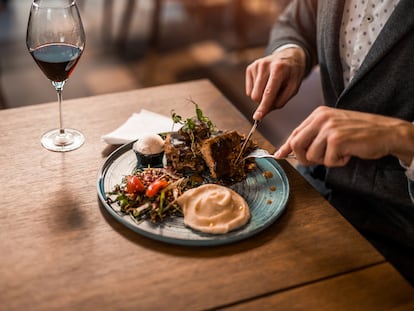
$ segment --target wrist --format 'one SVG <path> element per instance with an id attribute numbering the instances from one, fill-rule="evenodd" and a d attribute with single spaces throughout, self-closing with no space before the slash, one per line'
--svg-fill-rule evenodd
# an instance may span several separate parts
<path id="1" fill-rule="evenodd" d="M 392 139 L 393 143 L 394 141 L 395 151 L 391 153 L 398 158 L 401 166 L 407 170 L 407 177 L 414 180 L 414 124 L 407 122 L 403 122 L 397 126 L 397 136 Z M 410 173 L 411 177 L 408 175 Z"/>
<path id="2" fill-rule="evenodd" d="M 272 52 L 272 54 L 275 54 L 283 50 L 291 48 L 297 48 L 303 50 L 299 45 L 295 44 L 291 43 L 293 44 L 285 44 L 279 47 Z"/>

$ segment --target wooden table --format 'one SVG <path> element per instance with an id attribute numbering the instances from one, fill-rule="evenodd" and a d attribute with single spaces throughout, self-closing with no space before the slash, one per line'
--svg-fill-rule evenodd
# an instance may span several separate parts
<path id="1" fill-rule="evenodd" d="M 170 245 L 143 237 L 120 224 L 99 203 L 96 186 L 97 172 L 112 148 L 100 140 L 102 135 L 115 129 L 133 113 L 143 108 L 168 115 L 171 109 L 184 116 L 193 116 L 193 109 L 186 99 L 193 98 L 220 129 L 234 129 L 246 133 L 250 127 L 250 123 L 207 79 L 191 82 L 66 101 L 63 106 L 66 124 L 83 131 L 87 142 L 78 150 L 66 154 L 47 151 L 40 146 L 40 134 L 56 125 L 58 119 L 56 102 L 0 111 L 0 207 L 0 310 L 197 310 L 201 309 L 338 310 L 414 310 L 414 290 L 374 248 L 364 239 L 285 161 L 280 162 L 289 179 L 291 191 L 286 211 L 274 224 L 254 237 L 229 245 L 214 247 L 190 247 Z M 257 133 L 255 137 L 263 147 L 273 151 L 273 147 Z"/>

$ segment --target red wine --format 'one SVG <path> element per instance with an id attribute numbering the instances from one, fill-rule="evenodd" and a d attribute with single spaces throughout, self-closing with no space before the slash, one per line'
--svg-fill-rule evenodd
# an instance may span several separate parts
<path id="1" fill-rule="evenodd" d="M 82 49 L 78 47 L 71 45 L 62 43 L 53 43 L 40 46 L 35 49 L 31 51 L 31 54 L 38 65 L 43 72 L 51 81 L 58 82 L 62 82 L 68 79 L 75 67 L 82 53 Z"/>

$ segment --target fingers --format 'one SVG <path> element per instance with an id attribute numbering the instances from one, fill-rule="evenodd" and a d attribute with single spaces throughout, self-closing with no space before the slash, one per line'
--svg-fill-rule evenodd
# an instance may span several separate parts
<path id="1" fill-rule="evenodd" d="M 309 157 L 308 152 L 309 148 L 313 144 L 318 133 L 316 129 L 311 127 L 307 127 L 301 131 L 295 132 L 295 134 L 288 138 L 288 143 L 290 144 L 292 151 L 296 156 L 296 159 L 303 165 L 312 165 L 318 162 L 313 159 L 313 157 Z"/>
<path id="2" fill-rule="evenodd" d="M 351 157 L 350 155 L 345 155 L 340 152 L 334 148 L 333 147 L 332 149 L 330 145 L 326 150 L 324 161 L 318 163 L 322 163 L 326 166 L 329 167 L 338 167 L 345 166 L 349 161 Z"/>
<path id="3" fill-rule="evenodd" d="M 250 96 L 255 102 L 260 103 L 264 94 L 266 87 L 269 85 L 270 71 L 268 67 L 267 62 L 258 62 L 255 66 L 253 72 L 254 72 L 253 77 L 254 75 L 253 86 L 250 95 Z"/>
<path id="4" fill-rule="evenodd" d="M 373 154 L 375 148 L 367 146 L 367 142 L 373 142 L 375 137 L 385 136 L 374 132 L 373 123 L 362 119 L 359 114 L 355 120 L 348 112 L 337 109 L 325 107 L 318 108 L 295 129 L 281 148 L 277 154 L 281 157 L 285 157 L 290 152 L 294 152 L 299 163 L 303 165 L 307 165 L 322 164 L 328 167 L 337 167 L 346 165 L 352 156 L 357 156 L 363 158 L 379 157 Z M 377 147 L 381 144 L 376 143 Z"/>
<path id="5" fill-rule="evenodd" d="M 307 151 L 309 146 L 312 142 L 312 137 L 316 134 L 312 133 L 307 133 L 306 134 L 304 130 L 300 131 L 297 127 L 287 139 L 285 143 L 281 146 L 275 154 L 275 158 L 286 158 L 289 154 L 294 153 L 298 161 L 303 165 L 309 165 L 314 164 L 314 162 L 307 160 Z"/>
<path id="6" fill-rule="evenodd" d="M 323 163 L 326 147 L 326 141 L 324 137 L 325 133 L 321 128 L 322 128 L 326 121 L 326 115 L 328 114 L 325 108 L 317 109 L 296 128 L 292 132 L 285 142 L 280 148 L 277 153 L 277 156 L 281 157 L 285 157 L 292 152 L 296 155 L 296 159 L 303 165 L 312 165 L 318 163 Z"/>
<path id="7" fill-rule="evenodd" d="M 275 104 L 280 95 L 280 81 L 276 78 L 274 73 L 271 72 L 263 91 L 261 93 L 263 94 L 260 103 L 253 116 L 253 120 L 260 120 L 276 106 Z"/>
<path id="8" fill-rule="evenodd" d="M 292 96 L 296 94 L 299 87 L 299 83 L 296 79 L 291 80 L 286 72 L 281 70 L 277 70 L 273 68 L 270 72 L 266 72 L 263 75 L 259 74 L 256 78 L 257 83 L 251 95 L 251 98 L 260 103 L 254 114 L 253 119 L 257 120 L 261 119 L 272 110 L 283 107 Z"/>
<path id="9" fill-rule="evenodd" d="M 281 146 L 280 146 L 278 150 L 275 152 L 274 156 L 278 159 L 286 158 L 287 156 L 293 152 L 293 151 L 288 142 L 286 142 Z"/>
<path id="10" fill-rule="evenodd" d="M 246 95 L 250 97 L 253 89 L 254 87 L 254 83 L 256 76 L 255 64 L 253 63 L 246 68 L 245 81 L 245 89 Z"/>
<path id="11" fill-rule="evenodd" d="M 255 102 L 260 103 L 254 114 L 252 119 L 260 120 L 269 112 L 273 109 L 275 100 L 277 98 L 281 83 L 272 69 L 270 58 L 263 58 L 254 62 L 247 67 L 245 79 L 246 95 L 252 98 Z"/>
<path id="12" fill-rule="evenodd" d="M 296 94 L 298 90 L 304 74 L 304 69 L 305 57 L 303 51 L 297 48 L 288 48 L 277 53 L 259 59 L 255 61 L 246 68 L 245 83 L 245 87 L 246 95 L 259 104 L 253 116 L 253 119 L 260 120 L 273 109 L 280 108 L 284 106 L 292 96 Z"/>

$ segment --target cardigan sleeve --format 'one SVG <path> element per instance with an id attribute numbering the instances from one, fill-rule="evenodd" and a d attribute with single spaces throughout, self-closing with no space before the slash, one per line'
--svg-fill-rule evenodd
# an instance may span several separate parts
<path id="1" fill-rule="evenodd" d="M 414 181 L 408 180 L 408 189 L 410 197 L 412 202 L 414 203 Z"/>
<path id="2" fill-rule="evenodd" d="M 414 203 L 414 157 L 409 167 L 403 164 L 401 160 L 399 161 L 401 166 L 406 170 L 405 175 L 407 176 L 408 186 L 408 191 L 412 202 Z"/>
<path id="3" fill-rule="evenodd" d="M 309 74 L 311 70 L 317 63 L 316 33 L 317 17 L 317 10 L 318 0 L 293 0 L 286 8 L 273 26 L 271 31 L 269 43 L 266 52 L 268 55 L 280 47 L 287 44 L 294 44 L 302 47 L 306 55 L 306 74 Z"/>

